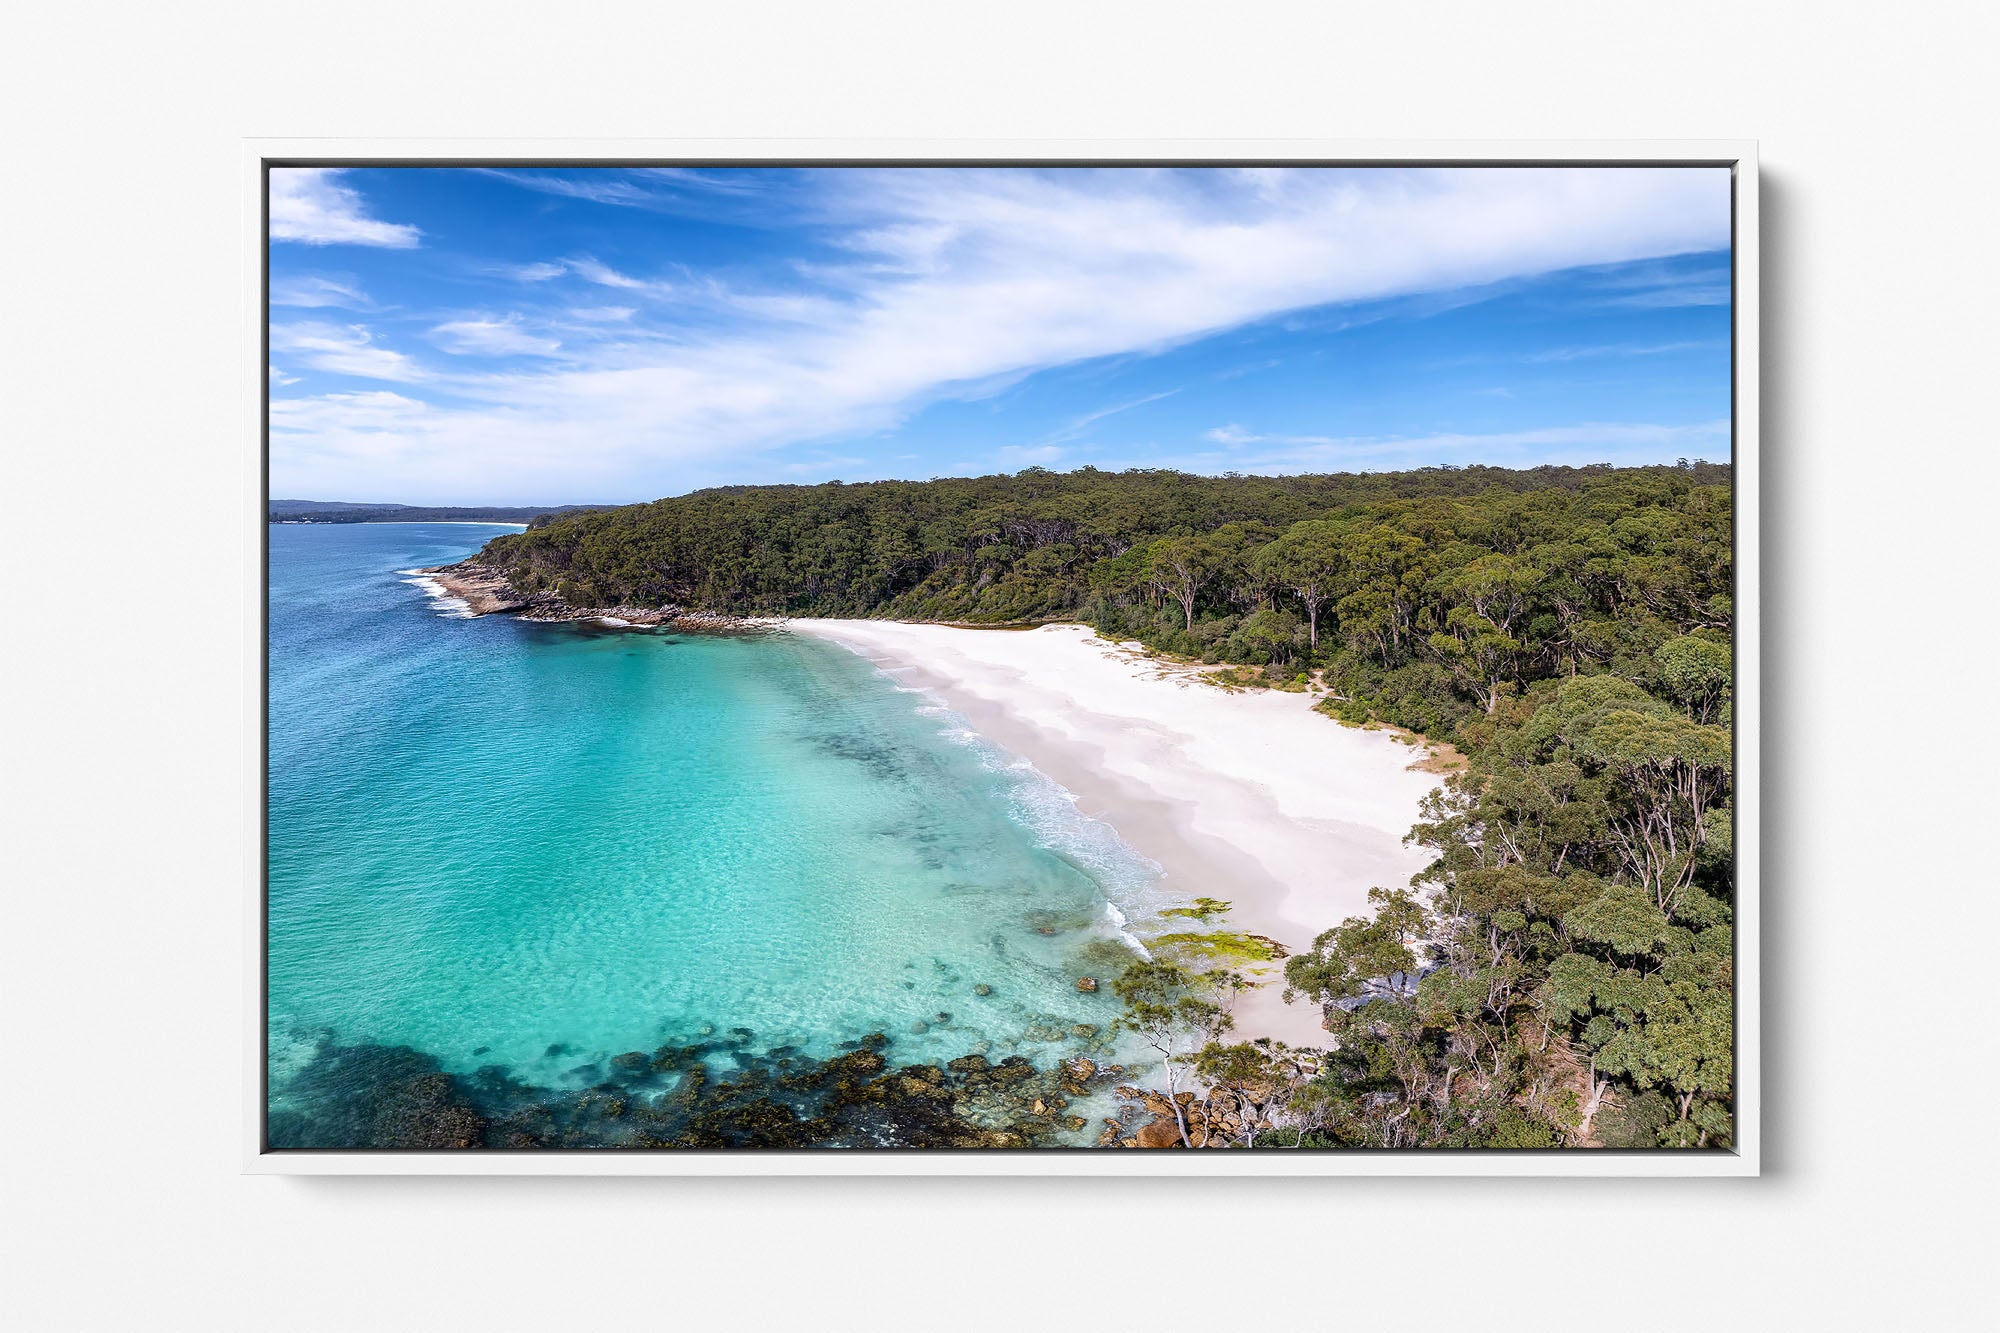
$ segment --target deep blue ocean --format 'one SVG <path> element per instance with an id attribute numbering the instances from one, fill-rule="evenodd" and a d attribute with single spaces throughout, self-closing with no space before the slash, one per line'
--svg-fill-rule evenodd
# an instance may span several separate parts
<path id="1" fill-rule="evenodd" d="M 1113 904 L 1144 905 L 1155 871 L 1032 769 L 973 736 L 949 713 L 840 647 L 790 634 L 697 635 L 473 618 L 426 591 L 411 571 L 463 558 L 504 528 L 453 524 L 272 526 L 270 533 L 268 1011 L 273 1104 L 282 1103 L 289 1078 L 329 1041 L 414 1047 L 455 1072 L 496 1065 L 541 1086 L 589 1083 L 616 1054 L 735 1029 L 757 1045 L 829 1053 L 864 1033 L 886 1032 L 903 1060 L 947 1059 L 974 1050 L 1044 1059 L 1105 1046 L 1077 1025 L 1107 1030 L 1117 1008 L 1107 992 L 1079 994 L 1077 976 L 1104 975 L 1121 946 Z"/>

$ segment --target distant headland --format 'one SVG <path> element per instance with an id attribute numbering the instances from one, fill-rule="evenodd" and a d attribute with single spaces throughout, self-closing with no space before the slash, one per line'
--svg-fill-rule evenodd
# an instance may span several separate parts
<path id="1" fill-rule="evenodd" d="M 551 518 L 611 507 L 599 505 L 525 506 L 418 506 L 390 503 L 274 499 L 268 502 L 268 520 L 272 523 L 338 523 L 479 522 L 524 524 L 532 528 Z"/>

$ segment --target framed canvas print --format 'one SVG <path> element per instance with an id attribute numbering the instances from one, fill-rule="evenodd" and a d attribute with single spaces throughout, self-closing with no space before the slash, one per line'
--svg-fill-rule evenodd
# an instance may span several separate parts
<path id="1" fill-rule="evenodd" d="M 259 1172 L 1510 1174 L 1753 1174 L 1757 1169 L 1757 195 L 1749 144 L 407 143 L 252 142 L 245 170 L 253 557 L 265 570 L 254 716 L 246 1167 Z"/>

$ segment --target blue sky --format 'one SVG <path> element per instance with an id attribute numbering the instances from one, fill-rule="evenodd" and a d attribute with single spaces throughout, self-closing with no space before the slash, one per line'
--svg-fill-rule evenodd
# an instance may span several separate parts
<path id="1" fill-rule="evenodd" d="M 1195 169 L 274 169 L 271 205 L 271 484 L 274 497 L 440 504 L 626 502 L 721 485 L 1167 465 L 1206 473 L 1380 470 L 1436 464 L 1632 463 L 1729 457 L 1729 181 L 1721 168 Z"/>

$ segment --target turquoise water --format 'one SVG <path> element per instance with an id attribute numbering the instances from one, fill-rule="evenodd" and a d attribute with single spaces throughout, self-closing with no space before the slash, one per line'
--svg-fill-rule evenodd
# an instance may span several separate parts
<path id="1" fill-rule="evenodd" d="M 269 1026 L 274 1099 L 298 1065 L 326 1040 L 412 1046 L 457 1072 L 500 1063 L 542 1086 L 589 1081 L 613 1054 L 744 1028 L 758 1045 L 827 1054 L 866 1032 L 887 1032 L 900 1060 L 946 1059 L 973 1051 L 1047 1057 L 1105 1047 L 1073 1026 L 1109 1027 L 1116 1002 L 1075 990 L 1078 975 L 1104 975 L 1120 939 L 1108 902 L 1143 911 L 1156 874 L 1105 826 L 1078 815 L 1063 792 L 843 648 L 791 634 L 688 635 L 462 618 L 407 572 L 465 557 L 501 527 L 417 525 L 274 526 L 270 530 Z"/>

